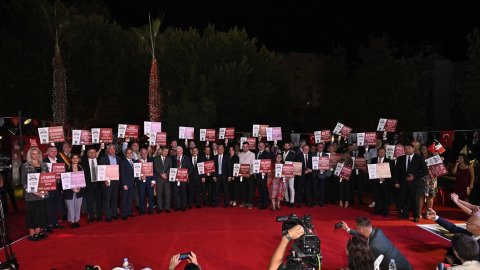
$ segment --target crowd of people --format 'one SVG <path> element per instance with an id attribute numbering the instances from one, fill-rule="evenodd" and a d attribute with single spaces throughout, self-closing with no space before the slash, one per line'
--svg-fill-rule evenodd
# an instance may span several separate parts
<path id="1" fill-rule="evenodd" d="M 283 207 L 323 207 L 329 203 L 346 209 L 355 204 L 371 206 L 373 214 L 386 216 L 390 215 L 390 205 L 394 203 L 400 219 L 411 219 L 418 223 L 421 217 L 442 221 L 432 216 L 433 201 L 437 193 L 437 179 L 430 177 L 425 160 L 438 152 L 429 152 L 428 147 L 415 141 L 403 143 L 405 154 L 393 160 L 387 158 L 383 140 L 378 139 L 375 148 L 359 147 L 355 141 L 349 144 L 342 140 L 309 145 L 305 140 L 301 140 L 299 147 L 290 142 L 284 142 L 280 145 L 260 141 L 253 147 L 247 142 L 225 145 L 214 142 L 199 149 L 193 139 L 181 147 L 175 139 L 166 147 L 142 145 L 137 141 L 125 141 L 120 145 L 112 144 L 92 146 L 72 150 L 71 144 L 65 143 L 60 152 L 55 145 L 49 145 L 45 158 L 38 147 L 31 147 L 21 170 L 22 182 L 26 190 L 29 173 L 50 172 L 49 163 L 65 163 L 67 172 L 84 171 L 86 187 L 63 190 L 61 180 L 57 180 L 57 189 L 49 192 L 25 192 L 27 207 L 27 224 L 29 231 L 29 240 L 36 241 L 47 238 L 48 233 L 61 228 L 60 220 L 68 220 L 72 228 L 80 227 L 80 214 L 84 203 L 88 217 L 88 223 L 124 219 L 134 216 L 135 208 L 139 215 L 167 213 L 205 207 L 237 207 L 279 210 Z M 334 173 L 334 166 L 329 170 L 314 170 L 311 157 L 323 157 L 341 154 L 339 162 L 354 167 L 354 159 L 363 156 L 368 164 L 389 163 L 391 178 L 369 179 L 367 167 L 355 168 L 348 179 L 342 179 Z M 474 213 L 479 209 L 465 202 L 474 187 L 475 172 L 466 155 L 460 154 L 451 172 L 455 175 L 455 202 Z M 275 176 L 275 163 L 298 162 L 302 163 L 301 174 L 290 178 Z M 98 165 L 119 165 L 119 180 L 99 181 L 97 171 Z M 133 162 L 153 162 L 154 176 L 134 177 Z M 186 168 L 188 172 L 188 182 L 172 182 L 169 178 L 170 168 Z M 270 159 L 272 164 L 270 173 L 254 173 L 253 164 L 258 159 Z M 215 173 L 199 174 L 198 163 L 214 160 Z M 239 177 L 234 175 L 234 164 L 250 164 L 250 175 Z M 357 228 L 369 227 L 366 221 L 357 221 Z M 348 227 L 344 223 L 344 228 L 352 234 Z M 351 246 L 359 246 L 353 240 Z M 382 233 L 374 230 L 373 235 Z"/>

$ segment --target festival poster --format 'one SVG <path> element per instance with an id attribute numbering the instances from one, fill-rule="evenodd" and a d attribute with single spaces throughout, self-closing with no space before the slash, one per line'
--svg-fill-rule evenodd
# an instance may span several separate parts
<path id="1" fill-rule="evenodd" d="M 342 136 L 344 138 L 348 138 L 352 130 L 353 129 L 349 127 L 339 122 L 338 122 L 333 131 L 334 134 Z"/>
<path id="2" fill-rule="evenodd" d="M 86 187 L 85 176 L 83 171 L 80 171 L 76 172 L 69 172 L 63 173 L 61 174 L 61 178 L 62 186 L 63 190 Z"/>
<path id="3" fill-rule="evenodd" d="M 357 137 L 356 140 L 358 146 L 364 146 L 365 144 L 365 133 L 357 133 L 356 136 Z"/>
<path id="4" fill-rule="evenodd" d="M 38 187 L 37 192 L 40 191 L 51 191 L 56 190 L 56 184 L 57 182 L 56 177 L 56 173 L 50 172 L 48 173 L 40 173 L 40 175 Z"/>
<path id="5" fill-rule="evenodd" d="M 198 174 L 201 175 L 205 174 L 204 163 L 205 162 L 198 162 L 197 165 Z"/>
<path id="6" fill-rule="evenodd" d="M 215 173 L 215 165 L 214 160 L 210 160 L 203 162 L 204 164 L 204 173 L 207 174 Z"/>
<path id="7" fill-rule="evenodd" d="M 339 177 L 340 179 L 349 180 L 352 172 L 352 167 L 348 166 L 343 166 L 339 174 Z"/>
<path id="8" fill-rule="evenodd" d="M 119 124 L 118 127 L 118 138 L 126 138 L 137 139 L 139 134 L 139 126 L 137 125 L 123 124 Z"/>
<path id="9" fill-rule="evenodd" d="M 387 145 L 385 146 L 386 152 L 386 158 L 390 159 L 394 159 L 395 145 Z"/>
<path id="10" fill-rule="evenodd" d="M 335 175 L 339 177 L 343 167 L 344 167 L 344 163 L 342 163 L 338 162 L 335 167 L 334 174 Z"/>
<path id="11" fill-rule="evenodd" d="M 179 139 L 194 139 L 194 128 L 192 127 L 188 127 L 180 126 L 179 129 Z"/>
<path id="12" fill-rule="evenodd" d="M 404 146 L 402 145 L 395 145 L 394 156 L 395 159 L 401 156 L 405 155 Z"/>
<path id="13" fill-rule="evenodd" d="M 294 168 L 292 163 L 290 162 L 291 163 L 286 164 L 288 163 L 283 164 L 282 172 L 282 176 L 288 179 L 294 177 Z"/>
<path id="14" fill-rule="evenodd" d="M 390 119 L 380 118 L 377 128 L 377 132 L 378 131 L 395 132 L 396 130 L 397 125 L 398 121 L 397 119 Z"/>
<path id="15" fill-rule="evenodd" d="M 439 177 L 444 175 L 448 174 L 448 172 L 445 165 L 444 165 L 443 161 L 440 156 L 433 156 L 427 159 L 426 160 L 426 161 L 430 176 L 433 178 Z"/>
<path id="16" fill-rule="evenodd" d="M 319 131 L 315 131 L 314 133 L 315 139 L 315 143 L 318 143 L 327 142 L 331 140 L 331 131 L 329 130 L 323 130 Z"/>
<path id="17" fill-rule="evenodd" d="M 266 128 L 266 133 L 267 141 L 281 141 L 282 139 L 282 131 L 281 127 L 270 127 Z"/>
<path id="18" fill-rule="evenodd" d="M 384 118 L 380 118 L 377 126 L 377 131 L 385 131 L 385 126 L 387 119 Z"/>
<path id="19" fill-rule="evenodd" d="M 320 171 L 325 171 L 330 170 L 330 158 L 327 156 L 323 156 L 319 158 L 319 163 L 318 167 Z"/>
<path id="20" fill-rule="evenodd" d="M 64 142 L 65 140 L 63 126 L 57 126 L 53 127 L 48 127 L 38 128 L 39 137 L 41 144 L 55 143 L 60 142 Z"/>
<path id="21" fill-rule="evenodd" d="M 188 169 L 186 168 L 177 168 L 176 177 L 176 181 L 181 182 L 187 182 L 188 180 Z"/>
<path id="22" fill-rule="evenodd" d="M 388 163 L 379 163 L 375 164 L 370 164 L 366 165 L 368 166 L 369 179 L 391 178 L 390 164 Z"/>
<path id="23" fill-rule="evenodd" d="M 254 124 L 252 128 L 252 136 L 255 137 L 259 137 L 260 125 L 256 124 Z"/>
<path id="24" fill-rule="evenodd" d="M 312 170 L 319 170 L 319 163 L 320 157 L 316 156 L 312 156 L 311 158 L 312 162 Z"/>
<path id="25" fill-rule="evenodd" d="M 301 176 L 302 174 L 302 162 L 292 162 L 293 166 L 293 172 L 295 176 Z"/>
<path id="26" fill-rule="evenodd" d="M 366 159 L 363 157 L 356 157 L 354 160 L 354 168 L 358 169 L 359 170 L 365 170 L 366 168 Z"/>
<path id="27" fill-rule="evenodd" d="M 234 127 L 231 127 L 227 128 L 220 128 L 219 131 L 219 139 L 234 139 L 235 137 L 235 129 Z"/>
<path id="28" fill-rule="evenodd" d="M 47 164 L 49 171 L 56 174 L 56 178 L 57 180 L 61 179 L 61 173 L 64 173 L 66 170 L 66 164 L 64 163 L 47 163 Z"/>
<path id="29" fill-rule="evenodd" d="M 156 122 L 144 121 L 144 135 L 149 136 L 149 137 L 153 134 L 158 134 L 156 133 L 162 132 L 162 127 L 161 122 Z"/>
<path id="30" fill-rule="evenodd" d="M 72 145 L 91 145 L 92 143 L 92 135 L 90 130 L 72 130 Z"/>
<path id="31" fill-rule="evenodd" d="M 262 173 L 269 173 L 271 172 L 272 160 L 270 159 L 261 159 L 260 161 L 260 165 L 259 172 Z"/>
<path id="32" fill-rule="evenodd" d="M 27 176 L 27 193 L 31 193 L 38 192 L 38 188 L 40 176 L 40 173 L 28 173 Z"/>
<path id="33" fill-rule="evenodd" d="M 106 143 L 112 143 L 113 141 L 113 132 L 111 128 L 92 128 L 91 130 L 92 138 L 92 142 L 93 144 Z"/>
<path id="34" fill-rule="evenodd" d="M 259 159 L 255 159 L 253 162 L 253 173 L 260 173 L 260 161 Z"/>
<path id="35" fill-rule="evenodd" d="M 141 175 L 142 163 L 133 163 L 134 172 L 134 176 L 135 178 L 139 178 Z"/>
<path id="36" fill-rule="evenodd" d="M 365 145 L 372 146 L 376 146 L 376 132 L 365 132 L 365 142 L 364 140 Z"/>
<path id="37" fill-rule="evenodd" d="M 153 162 L 147 162 L 145 163 L 141 163 L 142 165 L 141 172 L 141 176 L 146 176 L 148 177 L 153 176 Z"/>
<path id="38" fill-rule="evenodd" d="M 240 175 L 240 164 L 236 163 L 235 163 L 233 167 L 233 176 L 235 177 L 239 177 Z"/>
<path id="39" fill-rule="evenodd" d="M 216 141 L 216 130 L 214 129 L 200 129 L 200 141 L 205 141 L 212 142 Z"/>
<path id="40" fill-rule="evenodd" d="M 175 168 L 170 168 L 169 175 L 169 182 L 175 182 L 176 180 L 177 170 L 179 169 Z"/>
<path id="41" fill-rule="evenodd" d="M 156 145 L 165 146 L 167 145 L 167 133 L 165 132 L 158 132 L 157 134 L 156 132 L 156 137 L 155 139 Z"/>
<path id="42" fill-rule="evenodd" d="M 249 177 L 250 175 L 250 164 L 240 164 L 239 172 L 239 176 L 244 177 Z"/>
<path id="43" fill-rule="evenodd" d="M 337 164 L 341 158 L 341 154 L 335 153 L 331 153 L 330 156 L 329 160 L 329 164 L 330 168 L 336 168 Z"/>
<path id="44" fill-rule="evenodd" d="M 283 168 L 283 164 L 279 163 L 278 163 L 276 164 L 275 165 L 275 178 L 278 178 L 283 177 L 282 172 Z"/>
<path id="45" fill-rule="evenodd" d="M 98 181 L 114 181 L 119 180 L 119 165 L 98 165 L 97 168 L 97 173 Z"/>

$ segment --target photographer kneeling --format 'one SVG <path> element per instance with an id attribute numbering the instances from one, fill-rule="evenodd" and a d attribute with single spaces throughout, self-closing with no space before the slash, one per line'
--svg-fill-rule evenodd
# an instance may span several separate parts
<path id="1" fill-rule="evenodd" d="M 285 233 L 281 239 L 281 240 L 274 253 L 270 261 L 268 269 L 271 270 L 278 270 L 283 261 L 284 255 L 290 241 L 293 240 L 297 239 L 303 235 L 304 233 L 304 228 L 300 225 L 296 225 Z"/>
<path id="2" fill-rule="evenodd" d="M 351 235 L 356 236 L 360 235 L 368 239 L 368 243 L 371 250 L 373 254 L 374 258 L 378 258 L 383 253 L 384 257 L 380 266 L 380 270 L 388 270 L 391 259 L 394 259 L 396 266 L 396 270 L 409 270 L 413 269 L 407 260 L 393 244 L 384 234 L 381 229 L 377 228 L 373 228 L 369 219 L 365 217 L 360 217 L 355 219 L 356 225 L 356 230 L 351 230 L 348 226 L 346 222 L 342 221 L 342 228 Z"/>

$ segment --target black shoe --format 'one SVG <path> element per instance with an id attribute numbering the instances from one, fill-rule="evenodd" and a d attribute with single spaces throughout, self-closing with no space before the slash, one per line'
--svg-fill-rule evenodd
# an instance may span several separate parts
<path id="1" fill-rule="evenodd" d="M 54 232 L 52 228 L 50 227 L 52 226 L 46 226 L 48 227 L 44 228 L 44 231 L 48 233 L 53 233 Z"/>
<path id="2" fill-rule="evenodd" d="M 419 223 L 419 218 L 417 217 L 412 220 L 414 221 L 412 222 Z"/>
<path id="3" fill-rule="evenodd" d="M 188 209 L 192 209 L 192 206 L 190 205 L 189 204 Z"/>
<path id="4" fill-rule="evenodd" d="M 68 220 L 67 215 L 65 215 L 62 217 L 62 221 L 67 221 Z"/>
<path id="5" fill-rule="evenodd" d="M 148 212 L 148 215 L 152 215 L 153 214 L 153 210 L 152 210 Z"/>
<path id="6" fill-rule="evenodd" d="M 61 229 L 65 228 L 65 227 L 57 223 L 52 226 L 54 229 Z"/>
<path id="7" fill-rule="evenodd" d="M 101 217 L 97 217 L 96 220 L 98 222 L 102 221 L 102 218 Z"/>
<path id="8" fill-rule="evenodd" d="M 181 208 L 180 211 L 185 212 L 187 210 L 185 208 Z"/>
<path id="9" fill-rule="evenodd" d="M 225 205 L 222 207 L 226 208 L 229 208 L 229 205 Z"/>
<path id="10" fill-rule="evenodd" d="M 106 218 L 105 221 L 106 222 L 108 223 L 112 222 L 112 219 L 110 218 Z"/>
<path id="11" fill-rule="evenodd" d="M 78 228 L 81 226 L 79 222 L 74 223 L 77 225 L 75 225 L 77 229 Z"/>
<path id="12" fill-rule="evenodd" d="M 297 208 L 301 208 L 301 204 L 297 204 L 296 206 Z"/>
<path id="13" fill-rule="evenodd" d="M 325 204 L 321 203 L 318 205 L 323 208 L 325 206 L 323 205 Z"/>
<path id="14" fill-rule="evenodd" d="M 166 211 L 165 209 L 166 213 L 170 214 L 169 213 L 171 212 L 168 208 Z"/>
<path id="15" fill-rule="evenodd" d="M 127 216 L 122 216 L 123 221 L 124 220 L 127 220 L 128 219 Z"/>
<path id="16" fill-rule="evenodd" d="M 196 205 L 196 208 L 202 208 L 201 205 Z"/>
<path id="17" fill-rule="evenodd" d="M 162 211 L 162 209 L 157 209 L 156 212 L 158 214 L 160 214 Z"/>
<path id="18" fill-rule="evenodd" d="M 117 216 L 113 216 L 112 219 L 114 220 L 118 220 L 120 218 Z"/>
<path id="19" fill-rule="evenodd" d="M 45 239 L 49 237 L 45 234 L 41 232 L 37 235 L 40 240 L 43 239 Z"/>
<path id="20" fill-rule="evenodd" d="M 135 217 L 135 215 L 131 214 L 129 215 L 127 216 L 129 217 Z"/>
<path id="21" fill-rule="evenodd" d="M 36 233 L 35 235 L 31 236 L 33 235 L 29 235 L 28 238 L 29 241 L 39 241 L 40 239 L 38 235 Z"/>
<path id="22" fill-rule="evenodd" d="M 400 215 L 400 217 L 398 218 L 403 219 L 407 219 L 410 217 L 407 215 L 402 215 L 404 214 Z"/>
<path id="23" fill-rule="evenodd" d="M 94 219 L 92 218 L 88 218 L 87 223 L 93 223 L 94 221 Z"/>

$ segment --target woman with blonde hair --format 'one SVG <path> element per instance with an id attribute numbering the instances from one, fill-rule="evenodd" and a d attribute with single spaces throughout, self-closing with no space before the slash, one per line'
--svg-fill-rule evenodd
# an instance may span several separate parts
<path id="1" fill-rule="evenodd" d="M 25 190 L 26 210 L 26 220 L 29 231 L 28 241 L 36 241 L 47 238 L 47 236 L 41 232 L 41 228 L 48 226 L 48 214 L 46 197 L 47 198 L 49 193 L 41 191 L 34 192 L 27 189 L 28 185 L 28 177 L 30 173 L 41 173 L 49 171 L 46 163 L 42 162 L 42 153 L 38 147 L 31 147 L 27 154 L 27 162 L 22 165 L 21 170 L 21 178 L 23 186 Z"/>

